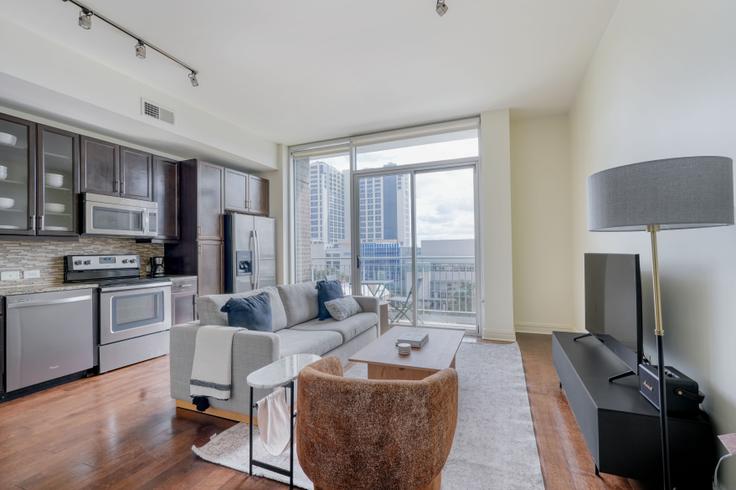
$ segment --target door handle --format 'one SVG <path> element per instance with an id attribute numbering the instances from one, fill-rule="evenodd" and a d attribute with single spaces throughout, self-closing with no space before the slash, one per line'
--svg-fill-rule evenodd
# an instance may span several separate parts
<path id="1" fill-rule="evenodd" d="M 6 305 L 8 309 L 15 308 L 20 308 L 40 306 L 48 306 L 60 304 L 66 304 L 85 301 L 93 299 L 90 294 L 85 296 L 81 296 L 68 298 L 63 298 L 54 300 L 38 301 L 20 300 L 16 303 L 9 303 Z"/>
<path id="2" fill-rule="evenodd" d="M 37 229 L 40 230 L 44 230 L 45 226 L 45 215 L 40 215 L 38 218 L 38 222 Z"/>
<path id="3" fill-rule="evenodd" d="M 256 229 L 255 233 L 256 255 L 256 288 L 260 287 L 260 266 L 261 268 L 260 259 L 260 242 L 258 234 Z"/>
<path id="4" fill-rule="evenodd" d="M 120 193 L 123 194 L 125 194 L 125 190 L 126 184 L 125 180 L 124 180 L 120 182 L 121 189 Z"/>
<path id="5" fill-rule="evenodd" d="M 255 231 L 251 230 L 249 237 L 249 247 L 252 252 L 251 279 L 251 287 L 255 289 L 256 285 L 256 270 L 255 270 L 257 259 L 257 254 L 255 240 Z"/>
<path id="6" fill-rule="evenodd" d="M 36 230 L 36 215 L 34 214 L 30 216 L 29 217 L 29 229 L 32 230 Z"/>
<path id="7" fill-rule="evenodd" d="M 119 182 L 117 180 L 113 180 L 113 192 L 116 193 L 118 192 Z"/>

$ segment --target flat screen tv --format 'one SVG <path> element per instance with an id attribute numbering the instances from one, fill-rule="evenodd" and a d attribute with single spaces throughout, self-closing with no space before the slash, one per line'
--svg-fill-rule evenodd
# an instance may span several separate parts
<path id="1" fill-rule="evenodd" d="M 638 254 L 603 254 L 587 253 L 585 257 L 585 318 L 586 330 L 612 351 L 636 374 L 643 357 L 641 273 Z"/>

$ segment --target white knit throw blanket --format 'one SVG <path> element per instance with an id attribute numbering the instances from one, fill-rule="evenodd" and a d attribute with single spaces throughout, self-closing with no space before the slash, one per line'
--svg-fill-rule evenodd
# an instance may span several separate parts
<path id="1" fill-rule="evenodd" d="M 234 335 L 239 331 L 244 329 L 224 326 L 203 326 L 197 329 L 192 371 L 190 382 L 190 395 L 211 397 L 222 400 L 229 400 L 232 386 L 232 346 Z"/>

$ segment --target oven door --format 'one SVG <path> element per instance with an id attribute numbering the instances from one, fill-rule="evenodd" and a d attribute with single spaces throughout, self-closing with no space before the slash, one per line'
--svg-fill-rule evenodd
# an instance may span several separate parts
<path id="1" fill-rule="evenodd" d="M 100 290 L 100 344 L 103 345 L 171 329 L 171 286 L 146 287 L 134 286 L 118 289 Z"/>

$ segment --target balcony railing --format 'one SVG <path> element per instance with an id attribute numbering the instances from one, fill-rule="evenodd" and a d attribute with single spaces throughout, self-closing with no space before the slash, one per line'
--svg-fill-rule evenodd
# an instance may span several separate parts
<path id="1" fill-rule="evenodd" d="M 391 257 L 361 256 L 361 291 L 357 294 L 378 296 L 389 304 L 389 319 L 392 324 L 415 324 L 425 326 L 453 327 L 474 330 L 477 324 L 475 259 L 471 256 L 418 256 L 416 264 L 416 283 L 413 279 L 411 257 Z M 343 257 L 312 257 L 309 272 L 312 280 L 330 279 L 340 281 L 346 294 L 354 294 L 351 279 L 352 259 Z M 416 302 L 417 318 L 414 322 L 414 302 Z"/>

